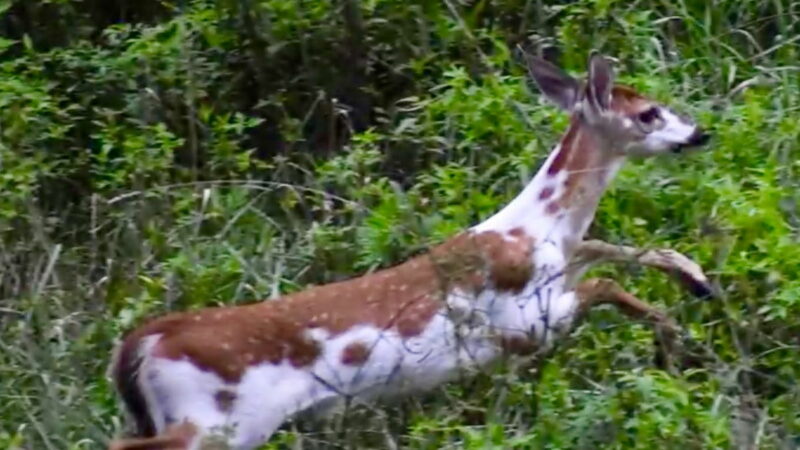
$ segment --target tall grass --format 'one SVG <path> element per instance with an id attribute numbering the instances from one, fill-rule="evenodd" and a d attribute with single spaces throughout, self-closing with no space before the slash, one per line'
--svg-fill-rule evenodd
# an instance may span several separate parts
<path id="1" fill-rule="evenodd" d="M 532 174 L 566 124 L 564 116 L 532 94 L 514 52 L 518 44 L 559 58 L 571 71 L 580 72 L 591 47 L 616 57 L 623 81 L 698 117 L 715 135 L 709 150 L 683 158 L 629 163 L 604 199 L 590 234 L 616 243 L 675 248 L 696 258 L 720 287 L 722 299 L 708 303 L 692 299 L 661 275 L 634 268 L 601 268 L 636 294 L 663 307 L 689 329 L 683 370 L 672 375 L 655 369 L 652 332 L 608 310 L 597 310 L 547 362 L 509 368 L 389 407 L 359 410 L 320 425 L 289 424 L 267 448 L 787 448 L 800 446 L 800 339 L 800 260 L 798 199 L 800 5 L 787 1 L 531 1 L 411 3 L 390 1 L 198 0 L 171 5 L 148 1 L 124 11 L 91 2 L 0 1 L 0 374 L 0 447 L 32 449 L 102 448 L 109 437 L 123 430 L 122 416 L 104 373 L 115 339 L 145 317 L 167 311 L 264 299 L 393 264 L 485 217 L 509 200 Z"/>

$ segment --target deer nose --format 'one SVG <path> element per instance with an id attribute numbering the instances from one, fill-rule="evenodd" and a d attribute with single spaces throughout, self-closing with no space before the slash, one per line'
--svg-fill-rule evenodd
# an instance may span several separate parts
<path id="1" fill-rule="evenodd" d="M 689 138 L 684 146 L 690 147 L 701 146 L 707 143 L 710 139 L 711 135 L 698 127 Z"/>
<path id="2" fill-rule="evenodd" d="M 681 153 L 684 149 L 694 147 L 701 146 L 707 143 L 710 139 L 711 135 L 698 127 L 689 137 L 685 143 L 675 145 L 672 150 L 675 153 Z"/>

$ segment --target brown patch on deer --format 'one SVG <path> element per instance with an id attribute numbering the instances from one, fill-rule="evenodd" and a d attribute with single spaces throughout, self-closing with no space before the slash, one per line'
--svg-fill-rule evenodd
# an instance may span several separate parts
<path id="1" fill-rule="evenodd" d="M 429 298 L 424 301 L 417 302 L 417 305 L 409 307 L 408 310 L 399 314 L 395 326 L 398 333 L 402 338 L 407 339 L 420 335 L 432 318 L 443 306 L 443 302 L 434 298 Z"/>
<path id="2" fill-rule="evenodd" d="M 275 300 L 234 307 L 209 308 L 187 313 L 174 313 L 154 320 L 133 331 L 126 339 L 135 341 L 149 335 L 161 335 L 152 351 L 154 356 L 178 360 L 186 357 L 202 369 L 216 373 L 227 382 L 237 382 L 248 368 L 261 363 L 276 364 L 287 360 L 295 367 L 307 367 L 314 363 L 321 353 L 320 344 L 309 335 L 310 329 L 322 329 L 332 337 L 343 333 L 357 325 L 368 325 L 395 332 L 404 340 L 419 335 L 437 313 L 445 308 L 446 295 L 454 289 L 473 294 L 492 287 L 501 291 L 519 292 L 533 275 L 533 240 L 520 229 L 507 237 L 495 232 L 463 233 L 432 249 L 429 253 L 414 258 L 395 267 L 353 279 L 312 288 Z"/>
<path id="3" fill-rule="evenodd" d="M 228 390 L 220 390 L 215 393 L 214 398 L 218 410 L 221 412 L 227 413 L 232 411 L 234 403 L 237 397 L 236 393 L 232 391 Z"/>
<path id="4" fill-rule="evenodd" d="M 558 154 L 548 170 L 548 174 L 554 175 L 562 171 L 567 171 L 567 177 L 564 183 L 564 189 L 559 198 L 548 204 L 545 208 L 546 213 L 553 215 L 563 208 L 570 206 L 577 190 L 581 185 L 580 180 L 590 172 L 592 167 L 596 167 L 601 159 L 605 156 L 598 150 L 599 144 L 594 136 L 590 133 L 583 131 L 580 120 L 575 116 L 573 116 L 570 126 L 561 142 L 561 146 Z M 539 196 L 543 200 L 544 190 Z"/>
<path id="5" fill-rule="evenodd" d="M 545 200 L 549 199 L 553 195 L 555 191 L 553 187 L 549 186 L 544 188 L 540 191 L 539 196 L 538 195 L 539 200 Z"/>
<path id="6" fill-rule="evenodd" d="M 341 356 L 341 363 L 345 365 L 354 365 L 359 366 L 364 364 L 368 360 L 370 353 L 370 349 L 364 342 L 354 342 L 347 345 L 343 350 Z"/>
<path id="7" fill-rule="evenodd" d="M 550 176 L 554 176 L 560 172 L 567 163 L 573 150 L 573 143 L 579 131 L 579 127 L 575 125 L 579 122 L 577 115 L 573 114 L 570 126 L 561 140 L 559 150 L 547 170 L 547 174 Z"/>
<path id="8" fill-rule="evenodd" d="M 216 373 L 227 382 L 238 381 L 243 372 L 250 366 L 264 362 L 275 364 L 287 359 L 294 367 L 309 366 L 321 352 L 319 343 L 312 339 L 301 325 L 291 320 L 282 320 L 275 311 L 261 310 L 262 303 L 238 307 L 205 309 L 190 313 L 175 313 L 156 320 L 137 330 L 134 335 L 145 336 L 155 334 L 162 335 L 153 350 L 153 355 L 173 359 L 188 358 L 200 368 Z"/>
<path id="9" fill-rule="evenodd" d="M 475 294 L 488 287 L 493 287 L 500 291 L 518 292 L 526 285 L 533 275 L 533 267 L 532 254 L 535 241 L 520 228 L 509 230 L 508 236 L 511 240 L 497 232 L 486 232 L 474 235 L 466 234 L 459 235 L 432 252 L 437 270 L 447 279 L 456 281 L 457 287 Z"/>
<path id="10" fill-rule="evenodd" d="M 523 356 L 532 355 L 538 350 L 538 346 L 532 337 L 516 336 L 502 336 L 497 339 L 504 353 Z"/>
<path id="11" fill-rule="evenodd" d="M 594 134 L 580 131 L 573 141 L 570 156 L 564 165 L 564 169 L 567 173 L 562 192 L 558 199 L 552 201 L 558 204 L 559 209 L 568 209 L 578 204 L 586 197 L 589 192 L 595 192 L 598 186 L 604 185 L 607 172 L 605 168 L 610 164 L 610 160 L 617 157 L 613 152 L 601 150 L 602 145 Z M 546 212 L 553 214 L 556 209 L 550 203 L 546 209 Z"/>
<path id="12" fill-rule="evenodd" d="M 545 212 L 550 215 L 554 215 L 558 213 L 561 209 L 561 206 L 558 201 L 552 201 L 547 204 L 545 208 Z"/>
<path id="13" fill-rule="evenodd" d="M 612 94 L 611 109 L 617 112 L 628 115 L 637 113 L 646 110 L 652 106 L 652 102 L 638 93 L 631 87 L 623 85 L 616 85 L 612 90 Z"/>
<path id="14" fill-rule="evenodd" d="M 530 239 L 530 242 L 532 246 L 533 240 L 522 227 L 516 227 L 514 228 L 513 228 L 508 231 L 508 235 L 519 239 Z"/>
<path id="15" fill-rule="evenodd" d="M 512 230 L 508 233 L 517 241 L 509 244 L 502 236 L 492 234 L 493 238 L 501 240 L 501 242 L 494 241 L 487 246 L 490 269 L 490 279 L 497 290 L 518 293 L 527 285 L 531 278 L 534 270 L 532 257 L 533 247 L 533 239 L 525 234 Z"/>

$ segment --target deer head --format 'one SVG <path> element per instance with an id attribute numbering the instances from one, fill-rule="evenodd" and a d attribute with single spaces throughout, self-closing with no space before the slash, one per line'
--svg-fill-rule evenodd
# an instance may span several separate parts
<path id="1" fill-rule="evenodd" d="M 552 64 L 538 57 L 526 56 L 530 74 L 542 93 L 559 107 L 571 113 L 573 121 L 579 121 L 582 128 L 588 130 L 604 141 L 614 143 L 603 148 L 626 155 L 647 156 L 668 152 L 680 152 L 684 149 L 701 145 L 708 141 L 709 135 L 690 119 L 676 113 L 668 107 L 645 97 L 628 87 L 614 84 L 614 72 L 608 60 L 594 51 L 590 56 L 588 64 L 588 75 L 586 83 L 582 83 Z"/>

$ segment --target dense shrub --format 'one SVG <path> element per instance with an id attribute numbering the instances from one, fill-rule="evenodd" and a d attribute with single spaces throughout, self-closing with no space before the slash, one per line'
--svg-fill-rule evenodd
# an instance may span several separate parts
<path id="1" fill-rule="evenodd" d="M 595 312 L 547 362 L 449 386 L 429 397 L 401 404 L 400 413 L 327 424 L 328 435 L 287 427 L 269 447 L 344 442 L 354 447 L 503 448 L 795 448 L 800 442 L 800 366 L 799 121 L 800 8 L 783 0 L 541 2 L 533 0 L 412 2 L 381 0 L 184 0 L 180 1 L 4 0 L 0 8 L 0 447 L 38 449 L 99 448 L 121 428 L 121 415 L 104 373 L 115 338 L 142 318 L 162 311 L 267 298 L 395 263 L 487 216 L 511 198 L 536 169 L 566 124 L 565 116 L 532 94 L 517 56 L 517 45 L 559 59 L 572 71 L 581 72 L 588 51 L 595 47 L 617 58 L 622 80 L 697 116 L 716 135 L 710 150 L 683 158 L 630 163 L 604 199 L 591 233 L 615 243 L 672 247 L 696 257 L 719 285 L 723 298 L 710 303 L 692 299 L 660 274 L 612 268 L 599 270 L 620 279 L 631 291 L 666 308 L 692 332 L 686 351 L 692 361 L 680 374 L 654 370 L 653 332 L 606 309 Z"/>

